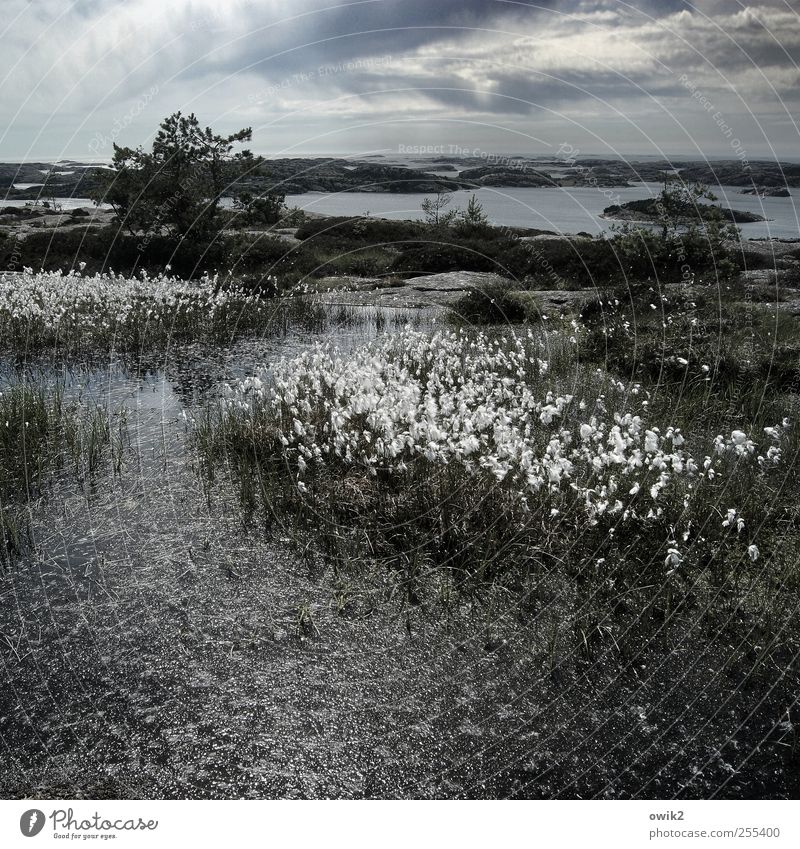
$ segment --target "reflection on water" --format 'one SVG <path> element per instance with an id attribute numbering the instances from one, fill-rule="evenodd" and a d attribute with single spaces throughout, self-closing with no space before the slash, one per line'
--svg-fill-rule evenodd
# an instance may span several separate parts
<path id="1" fill-rule="evenodd" d="M 44 358 L 20 363 L 0 362 L 0 385 L 23 375 L 29 383 L 63 387 L 64 400 L 96 405 L 108 412 L 110 421 L 124 421 L 125 461 L 120 475 L 113 474 L 110 467 L 95 481 L 79 482 L 67 468 L 54 483 L 54 491 L 31 508 L 37 561 L 71 571 L 102 558 L 124 558 L 128 541 L 158 538 L 167 551 L 169 539 L 180 552 L 202 544 L 209 534 L 219 533 L 212 515 L 198 516 L 198 483 L 188 445 L 189 422 L 228 382 L 242 378 L 284 357 L 294 356 L 317 343 L 329 342 L 346 351 L 410 322 L 422 329 L 429 327 L 436 311 L 373 307 L 349 307 L 343 323 L 336 323 L 337 311 L 329 310 L 332 319 L 322 331 L 291 329 L 285 335 L 239 339 L 226 348 L 198 342 L 131 360 L 122 357 L 65 366 Z"/>

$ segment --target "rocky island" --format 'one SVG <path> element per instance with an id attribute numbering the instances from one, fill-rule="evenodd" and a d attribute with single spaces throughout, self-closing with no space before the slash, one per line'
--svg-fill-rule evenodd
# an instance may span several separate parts
<path id="1" fill-rule="evenodd" d="M 687 203 L 676 209 L 671 209 L 671 217 L 677 220 L 684 220 L 688 223 L 701 221 L 720 220 L 735 224 L 765 221 L 765 217 L 747 211 L 728 209 L 715 204 L 691 204 Z M 656 198 L 651 199 L 635 200 L 619 205 L 612 205 L 604 209 L 602 217 L 626 221 L 638 221 L 646 223 L 658 223 L 663 216 Z"/>
<path id="2" fill-rule="evenodd" d="M 763 186 L 754 186 L 751 188 L 742 189 L 740 193 L 747 195 L 754 195 L 760 197 L 790 197 L 790 192 L 785 186 L 778 186 L 770 187 L 761 185 Z"/>

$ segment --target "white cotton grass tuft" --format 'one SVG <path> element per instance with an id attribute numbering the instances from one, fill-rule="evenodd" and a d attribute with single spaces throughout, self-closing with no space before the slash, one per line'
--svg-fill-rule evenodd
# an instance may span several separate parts
<path id="1" fill-rule="evenodd" d="M 590 526 L 611 519 L 616 527 L 629 522 L 649 523 L 673 510 L 682 524 L 672 535 L 688 540 L 688 523 L 703 487 L 718 478 L 724 484 L 731 461 L 741 467 L 751 458 L 756 470 L 766 467 L 754 454 L 756 444 L 743 430 L 717 436 L 709 453 L 694 454 L 688 437 L 675 427 L 647 423 L 647 401 L 630 394 L 621 382 L 611 382 L 615 395 L 600 391 L 592 397 L 589 381 L 581 398 L 559 389 L 554 369 L 530 352 L 530 340 L 512 336 L 499 341 L 482 334 L 440 331 L 431 336 L 408 329 L 347 353 L 322 344 L 233 385 L 226 402 L 229 415 L 267 415 L 277 431 L 277 441 L 287 459 L 294 462 L 300 483 L 325 468 L 354 467 L 371 476 L 388 473 L 403 475 L 425 463 L 458 470 L 508 494 L 527 513 L 559 527 L 566 521 L 580 521 Z M 746 520 L 731 506 L 722 519 L 722 526 L 743 534 Z M 686 556 L 670 545 L 664 564 L 673 572 Z"/>
<path id="2" fill-rule="evenodd" d="M 237 323 L 243 322 L 247 315 L 261 314 L 262 308 L 257 295 L 230 285 L 222 286 L 219 277 L 206 275 L 197 280 L 188 281 L 167 275 L 127 277 L 112 272 L 88 276 L 78 272 L 34 272 L 27 267 L 21 274 L 9 275 L 0 273 L 0 335 L 10 339 L 17 333 L 24 339 L 33 337 L 40 340 L 102 341 L 135 328 L 151 338 L 158 332 L 173 334 L 183 326 L 194 332 L 235 308 Z"/>

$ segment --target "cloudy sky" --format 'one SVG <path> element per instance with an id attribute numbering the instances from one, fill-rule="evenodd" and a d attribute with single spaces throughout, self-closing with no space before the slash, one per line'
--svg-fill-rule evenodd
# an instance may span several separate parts
<path id="1" fill-rule="evenodd" d="M 225 131 L 253 126 L 253 151 L 268 155 L 396 153 L 421 145 L 451 152 L 554 154 L 563 144 L 583 153 L 630 156 L 636 154 L 800 159 L 800 136 L 795 118 L 800 104 L 800 20 L 797 0 L 628 0 L 359 0 L 338 4 L 331 0 L 3 0 L 3 8 L 0 159 L 108 159 L 112 142 L 147 145 L 160 119 L 174 111 L 195 112 L 203 123 Z"/>

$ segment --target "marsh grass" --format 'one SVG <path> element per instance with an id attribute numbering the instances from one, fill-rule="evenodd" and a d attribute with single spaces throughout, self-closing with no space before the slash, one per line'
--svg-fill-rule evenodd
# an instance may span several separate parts
<path id="1" fill-rule="evenodd" d="M 66 400 L 61 386 L 28 379 L 23 376 L 4 384 L 0 394 L 0 561 L 6 567 L 23 552 L 30 538 L 30 507 L 45 495 L 53 475 L 61 471 L 69 472 L 81 483 L 94 480 L 107 461 L 112 426 L 108 413 L 99 407 Z M 114 468 L 121 470 L 124 418 L 119 418 Z"/>
<path id="2" fill-rule="evenodd" d="M 534 407 L 514 421 L 530 425 L 523 443 L 533 456 L 558 456 L 584 426 L 604 444 L 611 425 L 636 411 L 665 447 L 674 427 L 682 429 L 672 449 L 648 450 L 646 466 L 627 477 L 607 472 L 604 450 L 571 455 L 574 467 L 557 482 L 528 488 L 513 466 L 502 466 L 503 443 L 488 429 L 480 463 L 464 462 L 452 450 L 445 459 L 421 439 L 392 457 L 375 451 L 375 437 L 390 438 L 366 412 L 359 414 L 357 383 L 345 383 L 348 361 L 327 381 L 317 379 L 338 360 L 311 355 L 279 370 L 276 392 L 245 387 L 244 394 L 205 412 L 194 433 L 209 493 L 220 473 L 238 486 L 246 517 L 270 530 L 290 526 L 299 551 L 312 547 L 348 587 L 370 566 L 392 575 L 392 593 L 405 607 L 458 605 L 463 600 L 501 596 L 525 619 L 560 620 L 555 647 L 570 633 L 573 646 L 588 658 L 601 650 L 625 651 L 678 617 L 698 616 L 707 623 L 735 622 L 750 634 L 754 621 L 780 623 L 780 616 L 764 614 L 778 586 L 797 603 L 797 567 L 784 560 L 779 575 L 769 568 L 770 558 L 781 559 L 786 529 L 797 495 L 797 437 L 788 423 L 768 437 L 763 431 L 795 408 L 790 399 L 768 405 L 744 427 L 742 411 L 725 396 L 706 399 L 701 416 L 695 391 L 668 395 L 655 383 L 649 391 L 580 360 L 578 341 L 560 332 L 529 334 L 522 345 L 506 333 L 470 337 L 488 356 L 485 374 L 471 357 L 470 342 L 454 343 L 457 354 L 443 371 L 436 368 L 437 345 L 426 346 L 411 336 L 352 361 L 354 371 L 373 358 L 397 358 L 442 406 L 451 389 L 455 397 L 475 374 L 492 385 L 491 399 L 510 398 L 492 427 L 515 415 L 513 398 L 495 390 L 511 377 L 533 397 L 567 399 L 560 414 L 547 413 L 558 401 Z M 314 446 L 334 445 L 332 422 L 339 403 L 347 407 L 349 391 L 355 400 L 341 427 L 347 447 L 325 451 L 321 462 Z M 390 395 L 390 371 L 382 371 L 374 391 Z M 485 409 L 479 397 L 462 419 Z"/>
<path id="3" fill-rule="evenodd" d="M 197 281 L 184 281 L 165 276 L 127 278 L 111 274 L 84 276 L 79 273 L 35 273 L 28 270 L 20 274 L 0 276 L 0 338 L 6 353 L 27 354 L 53 349 L 65 360 L 89 351 L 145 352 L 150 348 L 198 340 L 224 346 L 243 334 L 277 335 L 285 332 L 289 322 L 298 315 L 305 318 L 303 311 L 294 301 L 264 298 L 229 281 L 207 277 Z"/>
<path id="4" fill-rule="evenodd" d="M 378 333 L 424 319 L 407 311 L 343 304 L 332 307 L 324 303 L 311 285 L 301 284 L 273 297 L 234 280 L 206 277 L 192 282 L 166 276 L 126 278 L 112 274 L 85 276 L 79 273 L 34 273 L 28 270 L 21 274 L 0 276 L 0 353 L 23 361 L 43 355 L 68 363 L 74 360 L 122 355 L 136 365 L 172 347 L 198 343 L 225 349 L 243 337 L 280 338 L 294 332 L 320 334 L 340 328 L 370 328 Z"/>

